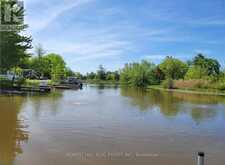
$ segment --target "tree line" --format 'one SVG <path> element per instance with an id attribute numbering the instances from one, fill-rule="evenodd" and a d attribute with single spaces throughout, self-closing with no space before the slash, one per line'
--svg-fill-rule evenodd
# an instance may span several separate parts
<path id="1" fill-rule="evenodd" d="M 24 32 L 29 25 L 19 25 L 17 29 L 13 31 L 0 31 L 0 72 L 5 73 L 10 70 L 19 75 L 24 70 L 30 69 L 36 71 L 41 79 L 50 79 L 54 81 L 59 81 L 70 76 L 74 76 L 80 79 L 88 81 L 94 81 L 98 82 L 102 81 L 119 82 L 123 84 L 131 86 L 144 87 L 151 85 L 161 85 L 167 88 L 174 88 L 180 85 L 185 84 L 190 86 L 194 84 L 194 86 L 208 88 L 214 86 L 220 89 L 225 89 L 225 74 L 221 67 L 220 63 L 216 59 L 208 58 L 204 55 L 200 54 L 196 55 L 192 60 L 185 62 L 171 56 L 166 57 L 161 63 L 157 65 L 146 60 L 140 62 L 128 63 L 124 65 L 124 67 L 116 71 L 107 71 L 101 64 L 97 71 L 84 74 L 72 71 L 66 64 L 66 63 L 60 54 L 52 53 L 47 54 L 44 50 L 41 45 L 36 46 L 35 50 L 35 54 L 28 53 L 28 50 L 32 48 L 32 37 L 24 35 Z M 24 10 L 20 10 L 16 15 L 20 16 L 24 15 Z M 5 2 L 4 0 L 0 0 L 0 2 Z M 177 80 L 183 80 L 182 82 Z"/>
<path id="2" fill-rule="evenodd" d="M 85 74 L 87 75 L 82 76 L 84 80 L 98 82 L 102 81 L 103 82 L 105 81 L 116 82 L 120 80 L 120 75 L 119 71 L 108 71 L 102 66 L 104 65 L 99 65 L 99 67 L 97 71 L 96 72 L 92 72 Z"/>
<path id="3" fill-rule="evenodd" d="M 0 74 L 5 74 L 10 71 L 16 74 L 22 74 L 23 71 L 28 69 L 33 70 L 38 73 L 39 78 L 51 79 L 57 81 L 71 75 L 74 75 L 74 73 L 71 69 L 67 67 L 65 62 L 61 56 L 55 53 L 47 54 L 45 52 L 41 45 L 36 46 L 35 50 L 36 54 L 29 53 L 28 50 L 33 48 L 32 45 L 32 37 L 30 36 L 24 35 L 24 31 L 28 28 L 28 24 L 21 24 L 21 22 L 7 22 L 7 25 L 11 25 L 17 27 L 12 30 L 0 30 Z M 10 2 L 10 6 L 16 6 L 17 1 L 0 0 L 0 11 L 5 11 L 5 6 Z M 14 15 L 18 18 L 22 18 L 25 14 L 25 10 L 17 6 L 18 9 L 14 11 Z M 4 12 L 1 12 L 0 18 L 4 18 Z M 5 22 L 0 22 L 3 23 Z"/>
<path id="4" fill-rule="evenodd" d="M 101 64 L 96 72 L 88 73 L 81 77 L 88 80 L 96 80 L 97 82 L 104 81 L 117 81 L 124 85 L 140 87 L 145 87 L 153 85 L 161 85 L 165 88 L 178 88 L 183 86 L 183 88 L 212 88 L 225 89 L 225 72 L 221 69 L 221 65 L 217 60 L 212 58 L 208 58 L 202 54 L 197 54 L 193 59 L 185 62 L 179 59 L 175 58 L 171 56 L 166 57 L 161 63 L 157 65 L 146 60 L 142 60 L 141 62 L 137 62 L 129 63 L 125 64 L 123 68 L 115 72 L 107 71 Z"/>
<path id="5" fill-rule="evenodd" d="M 35 48 L 36 55 L 26 58 L 17 66 L 23 70 L 24 69 L 29 69 L 33 70 L 39 74 L 39 78 L 42 79 L 51 79 L 54 81 L 58 81 L 65 78 L 66 77 L 74 75 L 74 73 L 70 68 L 66 66 L 66 62 L 64 61 L 63 57 L 58 54 L 52 53 L 46 54 L 44 50 L 40 44 Z"/>
<path id="6" fill-rule="evenodd" d="M 145 60 L 139 63 L 134 63 L 126 64 L 120 72 L 121 78 L 121 82 L 131 85 L 135 86 L 144 87 L 151 85 L 158 85 L 162 84 L 163 87 L 168 88 L 176 88 L 176 82 L 181 82 L 177 80 L 182 80 L 182 81 L 181 85 L 189 82 L 189 86 L 192 88 L 203 86 L 205 85 L 205 88 L 209 88 L 210 84 L 214 84 L 219 89 L 225 89 L 225 72 L 221 69 L 221 65 L 216 59 L 208 58 L 201 54 L 197 54 L 192 60 L 185 62 L 171 56 L 166 57 L 158 66 Z"/>

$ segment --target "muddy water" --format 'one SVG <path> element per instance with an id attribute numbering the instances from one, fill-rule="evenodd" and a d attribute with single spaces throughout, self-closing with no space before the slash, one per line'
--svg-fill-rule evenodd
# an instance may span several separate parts
<path id="1" fill-rule="evenodd" d="M 137 89 L 88 86 L 79 91 L 57 91 L 50 95 L 34 96 L 0 96 L 0 165 L 75 165 L 135 165 L 139 164 L 146 165 L 152 164 L 157 165 L 196 165 L 196 153 L 203 150 L 206 154 L 206 160 L 208 165 L 224 165 L 225 161 L 225 97 L 196 95 L 168 92 L 152 91 L 146 92 Z"/>

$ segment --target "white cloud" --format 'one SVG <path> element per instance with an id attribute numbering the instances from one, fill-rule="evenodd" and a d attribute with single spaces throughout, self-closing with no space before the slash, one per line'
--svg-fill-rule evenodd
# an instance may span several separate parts
<path id="1" fill-rule="evenodd" d="M 166 8 L 162 9 L 155 7 L 157 8 L 153 8 L 152 6 L 151 10 L 148 8 L 144 9 L 144 13 L 152 20 L 157 20 L 174 23 L 177 25 L 181 25 L 200 26 L 223 26 L 221 27 L 225 26 L 225 19 L 220 17 L 223 15 L 212 16 L 198 17 L 195 15 L 191 14 L 191 15 L 184 13 L 178 14 L 180 13 L 176 11 L 177 6 L 167 6 Z"/>
<path id="2" fill-rule="evenodd" d="M 144 56 L 144 58 L 152 60 L 160 60 L 164 59 L 167 55 L 163 55 L 157 54 L 159 55 L 150 55 Z"/>
<path id="3" fill-rule="evenodd" d="M 63 55 L 67 54 L 66 58 L 70 58 L 74 61 L 80 61 L 85 60 L 96 59 L 104 57 L 113 57 L 118 56 L 123 54 L 127 51 L 132 49 L 132 47 L 131 43 L 125 41 L 113 40 L 109 40 L 106 42 L 102 42 L 97 40 L 94 42 L 76 42 L 72 43 L 64 42 L 47 42 L 46 48 L 47 47 L 53 48 L 47 51 L 52 52 L 57 52 Z"/>
<path id="4" fill-rule="evenodd" d="M 29 1 L 25 1 L 25 5 L 27 5 L 26 10 L 27 8 L 25 20 L 29 25 L 30 29 L 32 32 L 36 32 L 41 30 L 45 28 L 54 20 L 65 12 L 73 8 L 77 8 L 80 7 L 85 4 L 90 4 L 88 3 L 95 1 L 93 0 L 65 0 L 58 3 L 53 1 L 46 1 L 34 0 Z"/>
<path id="5" fill-rule="evenodd" d="M 98 59 L 100 61 L 106 59 L 111 62 L 110 60 L 117 60 L 121 57 L 125 60 L 130 60 L 128 58 L 139 59 L 138 55 L 147 55 L 142 57 L 153 60 L 160 61 L 168 55 L 167 51 L 161 52 L 160 50 L 168 49 L 168 52 L 175 52 L 171 54 L 178 58 L 185 59 L 191 56 L 180 56 L 176 53 L 180 45 L 176 47 L 165 45 L 172 42 L 175 43 L 182 43 L 186 46 L 191 47 L 198 44 L 217 44 L 218 41 L 206 36 L 203 38 L 202 34 L 197 34 L 191 30 L 194 26 L 223 25 L 225 22 L 219 19 L 193 19 L 177 15 L 177 11 L 170 8 L 160 9 L 149 6 L 144 6 L 145 10 L 137 11 L 138 18 L 134 16 L 131 10 L 124 10 L 123 6 L 112 5 L 110 7 L 104 3 L 93 3 L 99 0 L 50 0 L 46 1 L 36 0 L 25 0 L 27 12 L 27 20 L 30 26 L 30 31 L 36 43 L 42 43 L 49 53 L 52 52 L 61 54 L 69 64 L 73 66 L 82 65 L 85 61 Z M 55 25 L 48 28 L 51 23 Z M 154 9 L 150 11 L 149 7 Z M 193 49 L 189 51 L 193 53 Z"/>
<path id="6" fill-rule="evenodd" d="M 164 59 L 168 56 L 171 56 L 175 58 L 181 59 L 185 59 L 185 60 L 190 58 L 193 56 L 189 54 L 185 55 L 180 55 L 185 53 L 182 53 L 178 55 L 176 52 L 176 54 L 172 53 L 170 54 L 155 54 L 143 56 L 144 59 L 147 59 L 155 61 L 160 61 Z"/>

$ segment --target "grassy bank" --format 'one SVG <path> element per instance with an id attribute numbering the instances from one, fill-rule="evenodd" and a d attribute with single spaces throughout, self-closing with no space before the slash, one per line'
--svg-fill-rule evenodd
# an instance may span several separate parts
<path id="1" fill-rule="evenodd" d="M 177 92 L 184 93 L 195 94 L 208 95 L 212 95 L 225 96 L 225 91 L 222 91 L 213 89 L 209 89 L 195 88 L 185 88 L 181 89 L 183 88 L 171 89 L 163 88 L 163 86 L 161 85 L 151 85 L 153 86 L 148 86 L 147 89 L 148 90 L 152 89 L 165 91 L 172 92 Z"/>

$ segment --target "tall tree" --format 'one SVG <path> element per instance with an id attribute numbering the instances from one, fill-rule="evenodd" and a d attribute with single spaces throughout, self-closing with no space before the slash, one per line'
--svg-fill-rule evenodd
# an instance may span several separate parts
<path id="1" fill-rule="evenodd" d="M 71 68 L 67 67 L 65 69 L 65 76 L 67 77 L 71 77 L 75 76 L 75 74 L 72 70 Z"/>
<path id="2" fill-rule="evenodd" d="M 196 65 L 192 66 L 188 69 L 188 70 L 185 76 L 186 81 L 187 80 L 196 79 L 204 79 L 208 77 L 207 71 L 206 69 L 199 66 L 194 66 Z"/>
<path id="3" fill-rule="evenodd" d="M 16 28 L 10 31 L 10 30 L 5 31 L 1 29 L 0 32 L 0 72 L 5 72 L 11 68 L 14 67 L 18 66 L 23 59 L 29 56 L 29 55 L 26 51 L 26 50 L 31 48 L 31 41 L 32 41 L 31 37 L 25 36 L 21 33 L 29 26 L 22 24 L 21 23 L 21 22 L 16 23 L 16 22 L 11 23 L 11 22 L 7 24 L 11 25 L 16 26 Z M 5 4 L 10 2 L 13 7 L 13 5 L 15 6 L 16 5 L 16 1 L 12 1 L 0 0 L 0 5 L 1 11 L 4 11 L 5 7 L 4 9 Z M 20 18 L 24 16 L 24 9 L 22 8 L 17 8 L 17 10 L 13 12 L 15 13 L 13 14 Z M 3 16 L 1 12 L 1 14 L 1 19 Z"/>
<path id="4" fill-rule="evenodd" d="M 46 77 L 50 78 L 51 76 L 51 61 L 46 57 L 48 56 L 44 56 L 42 57 L 36 57 L 30 58 L 29 62 L 30 64 L 29 69 L 32 69 L 39 73 L 42 77 Z"/>
<path id="5" fill-rule="evenodd" d="M 145 60 L 144 60 L 140 63 L 134 63 L 126 64 L 122 70 L 121 71 L 120 78 L 121 82 L 130 85 L 140 87 L 144 87 L 148 85 L 151 85 L 156 84 L 156 76 L 154 72 L 155 68 L 155 65 Z"/>
<path id="6" fill-rule="evenodd" d="M 86 76 L 88 77 L 86 78 L 92 80 L 96 78 L 96 74 L 93 72 L 89 73 L 88 72 Z"/>
<path id="7" fill-rule="evenodd" d="M 105 80 L 106 78 L 106 72 L 105 68 L 101 65 L 100 65 L 98 70 L 97 73 L 97 79 L 100 80 Z"/>
<path id="8" fill-rule="evenodd" d="M 188 65 L 185 63 L 175 58 L 171 57 L 166 57 L 166 58 L 159 66 L 159 67 L 165 75 L 167 79 L 179 79 L 184 78 L 185 75 L 188 69 Z"/>
<path id="9" fill-rule="evenodd" d="M 206 58 L 204 55 L 200 54 L 199 54 L 194 58 L 193 63 L 193 65 L 198 66 L 199 66 L 203 69 L 206 69 L 207 71 L 208 76 L 212 76 L 219 75 L 220 71 L 220 67 L 221 67 L 218 61 L 214 59 L 210 58 Z"/>
<path id="10" fill-rule="evenodd" d="M 50 64 L 49 66 L 51 71 L 51 76 L 52 80 L 57 81 L 58 81 L 64 77 L 66 73 L 66 66 L 65 62 L 61 56 L 57 54 L 49 54 L 45 57 L 49 60 Z"/>
<path id="11" fill-rule="evenodd" d="M 35 53 L 40 59 L 46 52 L 41 44 L 39 42 L 39 44 L 35 46 Z"/>

